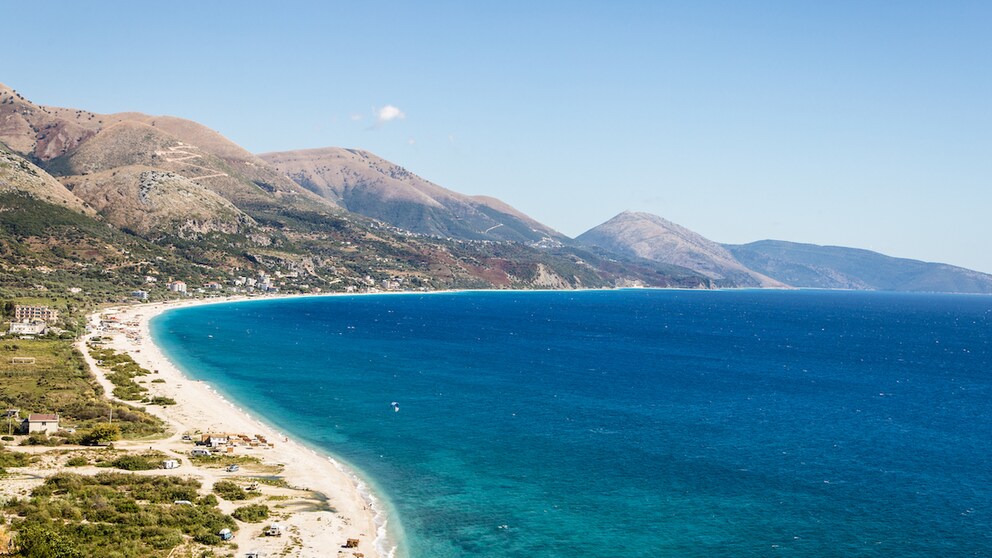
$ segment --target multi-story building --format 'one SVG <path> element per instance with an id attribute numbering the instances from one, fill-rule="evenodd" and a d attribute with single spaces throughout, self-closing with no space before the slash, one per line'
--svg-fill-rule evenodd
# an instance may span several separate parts
<path id="1" fill-rule="evenodd" d="M 55 321 L 58 317 L 58 311 L 46 306 L 15 305 L 14 312 L 14 320 L 19 322 L 40 320 L 47 322 Z"/>

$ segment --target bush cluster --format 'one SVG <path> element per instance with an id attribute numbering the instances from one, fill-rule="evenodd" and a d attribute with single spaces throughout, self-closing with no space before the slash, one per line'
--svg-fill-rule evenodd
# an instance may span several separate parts
<path id="1" fill-rule="evenodd" d="M 113 393 L 116 397 L 126 400 L 142 400 L 147 389 L 133 381 L 137 377 L 147 375 L 151 372 L 136 363 L 131 356 L 125 353 L 120 353 L 108 348 L 90 347 L 90 353 L 102 366 L 109 369 L 107 377 L 115 386 Z"/>
<path id="2" fill-rule="evenodd" d="M 167 476 L 139 476 L 131 474 L 107 472 L 89 476 L 58 472 L 34 490 L 29 499 L 14 500 L 3 504 L 2 511 L 17 516 L 11 527 L 17 534 L 17 541 L 22 556 L 52 556 L 71 558 L 108 555 L 106 550 L 112 548 L 114 557 L 139 558 L 164 555 L 188 538 L 210 545 L 221 543 L 217 533 L 224 528 L 237 529 L 235 521 L 204 499 L 198 499 L 199 481 Z M 175 505 L 176 500 L 197 501 L 196 505 Z"/>
<path id="3" fill-rule="evenodd" d="M 261 504 L 253 504 L 245 506 L 239 507 L 233 511 L 232 516 L 236 519 L 244 522 L 255 523 L 263 521 L 269 518 L 270 511 L 267 505 Z"/>
<path id="4" fill-rule="evenodd" d="M 223 498 L 229 501 L 234 501 L 245 500 L 249 497 L 248 493 L 235 483 L 230 481 L 218 481 L 213 486 L 213 491 Z"/>

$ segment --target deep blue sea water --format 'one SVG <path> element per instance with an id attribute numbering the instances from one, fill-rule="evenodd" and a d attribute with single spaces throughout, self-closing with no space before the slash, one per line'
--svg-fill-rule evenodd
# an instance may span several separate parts
<path id="1" fill-rule="evenodd" d="M 603 292 L 505 292 L 305 298 L 207 306 L 169 312 L 153 321 L 154 338 L 182 369 L 309 444 L 334 453 L 361 470 L 390 501 L 393 525 L 402 524 L 403 551 L 411 557 L 503 557 L 992 556 L 992 297 L 807 291 L 678 291 L 632 290 Z"/>

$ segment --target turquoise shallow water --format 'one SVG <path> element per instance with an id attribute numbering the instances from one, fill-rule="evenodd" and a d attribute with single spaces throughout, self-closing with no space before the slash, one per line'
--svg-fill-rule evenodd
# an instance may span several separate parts
<path id="1" fill-rule="evenodd" d="M 992 297 L 830 292 L 636 290 L 568 293 L 474 293 L 306 298 L 196 307 L 163 314 L 152 323 L 155 340 L 190 376 L 208 381 L 244 407 L 315 446 L 341 456 L 375 481 L 403 526 L 405 552 L 414 557 L 496 556 L 990 556 L 992 545 Z"/>

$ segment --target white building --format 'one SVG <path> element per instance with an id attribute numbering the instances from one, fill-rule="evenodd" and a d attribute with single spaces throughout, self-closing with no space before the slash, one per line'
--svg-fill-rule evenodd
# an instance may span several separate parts
<path id="1" fill-rule="evenodd" d="M 42 321 L 35 321 L 31 322 L 26 321 L 22 322 L 11 322 L 9 332 L 12 335 L 44 335 L 47 330 L 47 324 Z"/>
<path id="2" fill-rule="evenodd" d="M 43 432 L 49 434 L 53 434 L 59 430 L 59 418 L 57 414 L 31 414 L 23 421 L 23 426 L 29 434 Z"/>
<path id="3" fill-rule="evenodd" d="M 187 291 L 187 286 L 185 282 L 181 281 L 174 281 L 168 284 L 168 290 L 172 292 L 185 294 Z"/>

